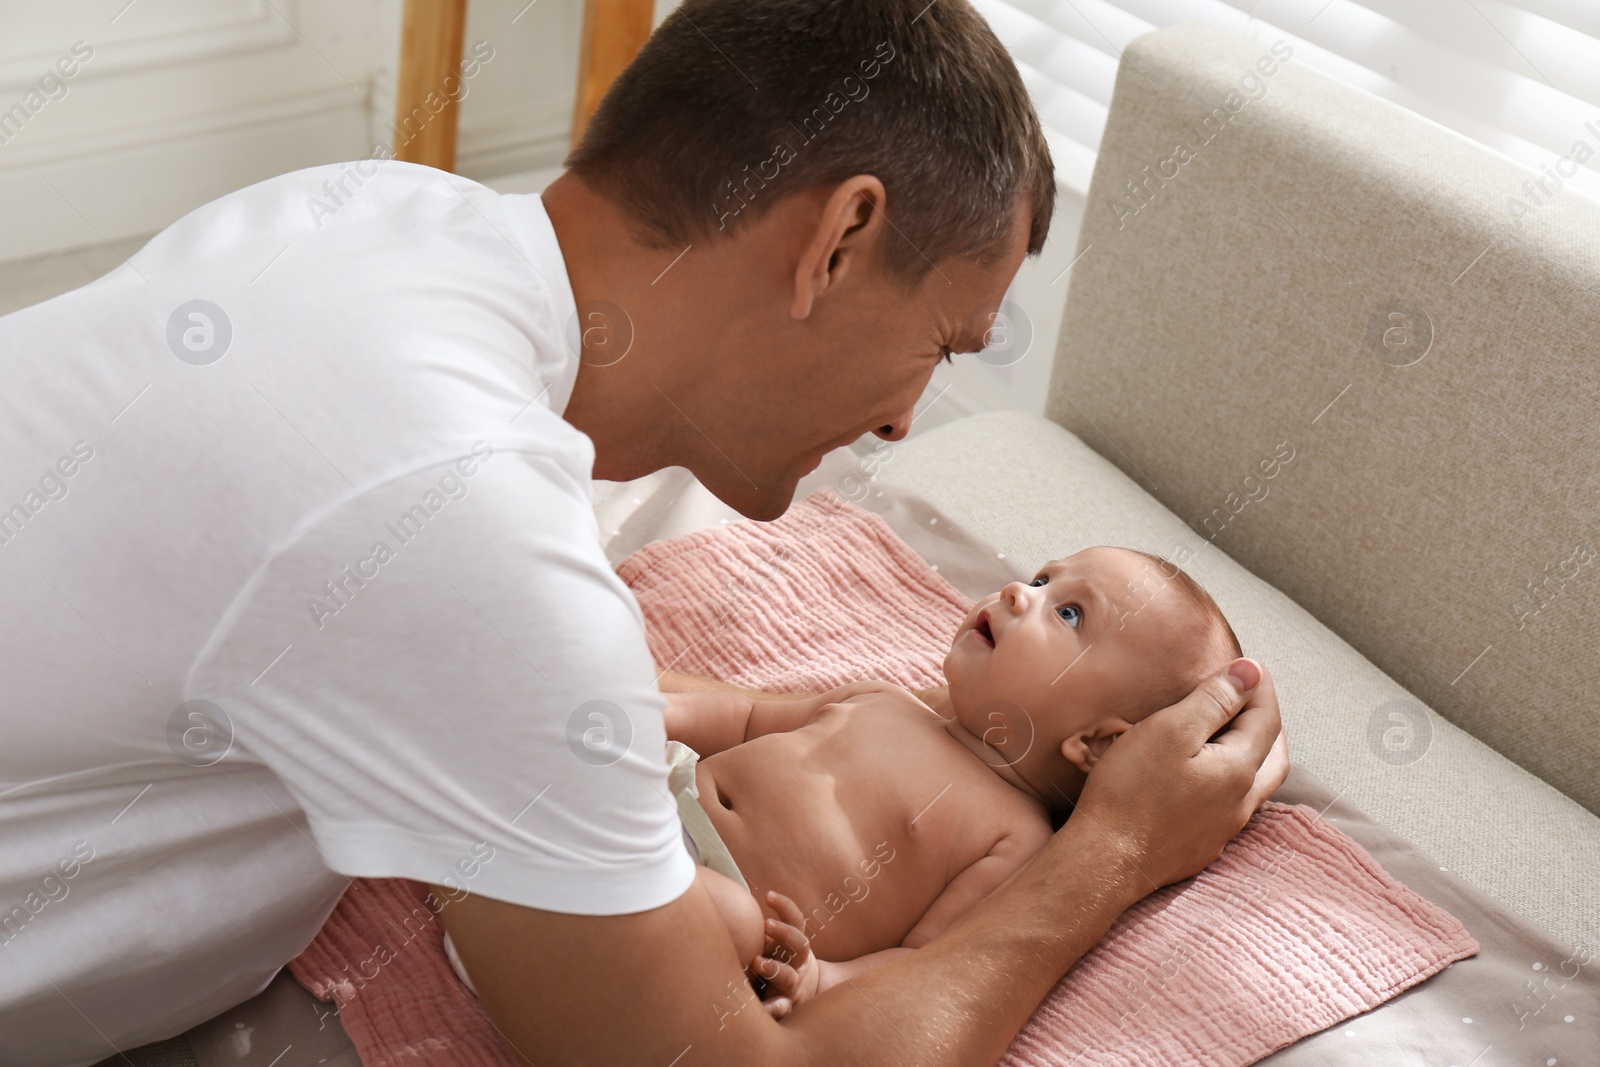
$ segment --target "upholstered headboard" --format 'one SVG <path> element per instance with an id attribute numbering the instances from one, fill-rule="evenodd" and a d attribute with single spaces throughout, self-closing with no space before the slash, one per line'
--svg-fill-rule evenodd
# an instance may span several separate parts
<path id="1" fill-rule="evenodd" d="M 1208 541 L 1299 602 L 1435 710 L 1600 814 L 1600 373 L 1600 205 L 1553 180 L 1600 148 L 1600 123 L 1571 130 L 1572 154 L 1537 173 L 1404 109 L 1304 66 L 1268 34 L 1253 42 L 1190 23 L 1140 36 L 1123 55 L 1080 235 L 1046 412 L 1136 479 Z"/>

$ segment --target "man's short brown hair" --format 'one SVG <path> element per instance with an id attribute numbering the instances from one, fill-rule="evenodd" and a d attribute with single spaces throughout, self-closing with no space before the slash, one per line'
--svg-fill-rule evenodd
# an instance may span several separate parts
<path id="1" fill-rule="evenodd" d="M 964 0 L 687 0 L 669 15 L 608 91 L 566 164 L 586 183 L 624 208 L 649 246 L 675 249 L 696 240 L 713 239 L 755 219 L 784 196 L 869 173 L 884 182 L 891 230 L 886 264 L 893 275 L 913 285 L 937 262 L 952 255 L 985 259 L 1005 250 L 1019 205 L 1031 212 L 1028 253 L 1037 254 L 1045 242 L 1054 201 L 1053 167 L 1040 125 L 1015 65 L 982 17 Z"/>

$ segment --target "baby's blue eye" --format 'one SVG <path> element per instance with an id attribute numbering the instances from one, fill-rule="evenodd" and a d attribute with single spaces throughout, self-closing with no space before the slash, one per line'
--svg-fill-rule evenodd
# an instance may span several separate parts
<path id="1" fill-rule="evenodd" d="M 1081 609 L 1074 605 L 1061 605 L 1056 609 L 1063 619 L 1075 628 L 1080 624 L 1082 617 Z M 1049 579 L 1045 576 L 1037 576 L 1027 584 L 1034 587 L 1046 585 Z"/>

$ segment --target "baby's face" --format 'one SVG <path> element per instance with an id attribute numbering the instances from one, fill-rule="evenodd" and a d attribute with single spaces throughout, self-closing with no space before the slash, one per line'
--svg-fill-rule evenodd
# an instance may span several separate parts
<path id="1" fill-rule="evenodd" d="M 1058 748 L 1065 739 L 1086 733 L 1111 738 L 1132 724 L 1124 719 L 1129 701 L 1145 690 L 1153 671 L 1192 670 L 1202 663 L 1208 643 L 1199 618 L 1157 563 L 1125 549 L 1097 546 L 1045 565 L 1030 582 L 1014 582 L 978 602 L 966 618 L 944 662 L 952 709 L 964 727 L 996 748 L 1012 764 L 1037 745 Z"/>

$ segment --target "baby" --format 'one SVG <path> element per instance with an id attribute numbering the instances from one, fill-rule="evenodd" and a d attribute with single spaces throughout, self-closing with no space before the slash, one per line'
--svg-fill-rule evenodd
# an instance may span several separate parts
<path id="1" fill-rule="evenodd" d="M 1129 548 L 1095 547 L 1048 564 L 1029 582 L 1014 582 L 977 603 L 959 628 L 943 665 L 949 687 L 919 696 L 888 682 L 857 682 L 814 697 L 759 699 L 728 690 L 669 693 L 666 717 L 672 785 L 684 817 L 686 846 L 702 866 L 696 877 L 709 891 L 745 965 L 768 984 L 767 1007 L 775 1016 L 843 980 L 931 941 L 1017 871 L 1045 842 L 1078 798 L 1091 768 L 1120 734 L 1145 717 L 1186 697 L 1202 679 L 1242 654 L 1233 631 L 1209 595 L 1179 567 Z"/>

